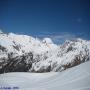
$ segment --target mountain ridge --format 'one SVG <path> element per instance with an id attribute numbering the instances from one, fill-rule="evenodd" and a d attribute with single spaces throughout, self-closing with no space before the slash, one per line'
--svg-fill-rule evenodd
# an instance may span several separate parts
<path id="1" fill-rule="evenodd" d="M 41 40 L 37 38 L 31 37 L 33 36 L 22 35 L 11 33 L 6 34 L 2 32 L 1 34 L 0 32 L 0 73 L 9 72 L 23 71 L 28 72 L 43 72 L 58 71 L 62 71 L 72 67 L 80 64 L 89 60 L 90 60 L 90 41 L 85 40 L 78 38 L 79 39 L 69 40 L 65 41 L 63 44 L 59 45 L 54 44 L 50 38 L 45 38 L 42 40 Z"/>

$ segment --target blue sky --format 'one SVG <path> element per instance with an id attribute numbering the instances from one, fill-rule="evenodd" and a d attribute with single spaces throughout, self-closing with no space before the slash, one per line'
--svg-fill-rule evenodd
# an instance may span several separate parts
<path id="1" fill-rule="evenodd" d="M 0 27 L 3 31 L 7 32 L 11 32 L 23 34 L 27 34 L 29 35 L 42 37 L 45 36 L 50 36 L 54 38 L 54 37 L 58 39 L 66 38 L 75 37 L 82 37 L 86 39 L 90 39 L 90 4 L 90 0 L 0 0 Z"/>

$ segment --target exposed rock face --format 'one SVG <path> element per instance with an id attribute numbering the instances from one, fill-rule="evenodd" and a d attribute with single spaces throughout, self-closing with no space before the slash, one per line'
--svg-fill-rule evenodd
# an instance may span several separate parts
<path id="1" fill-rule="evenodd" d="M 30 71 L 28 70 L 32 67 L 33 55 L 30 51 L 30 53 L 22 54 L 24 55 L 14 57 L 13 54 L 14 53 L 10 53 L 9 52 L 8 57 L 5 61 L 4 59 L 2 63 L 0 63 L 1 68 L 0 69 L 0 73 L 7 72 L 25 72 Z"/>

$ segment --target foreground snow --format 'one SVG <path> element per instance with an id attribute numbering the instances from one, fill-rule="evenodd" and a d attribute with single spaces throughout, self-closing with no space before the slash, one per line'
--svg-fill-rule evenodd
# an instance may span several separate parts
<path id="1" fill-rule="evenodd" d="M 89 71 L 90 65 L 90 61 L 89 61 L 87 62 L 86 62 L 77 66 L 66 70 L 62 72 L 58 72 L 42 73 L 19 73 L 21 72 L 13 73 L 1 74 L 0 77 L 0 88 L 1 86 L 3 87 L 7 86 L 14 87 L 18 87 L 20 88 L 15 90 L 90 90 L 90 69 Z"/>

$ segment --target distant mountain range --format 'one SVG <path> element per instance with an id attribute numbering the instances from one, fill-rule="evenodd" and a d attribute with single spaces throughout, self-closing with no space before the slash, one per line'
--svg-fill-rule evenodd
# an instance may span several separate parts
<path id="1" fill-rule="evenodd" d="M 1 30 L 0 32 L 0 73 L 13 72 L 40 72 L 61 71 L 65 70 L 72 67 L 80 64 L 89 60 L 90 60 L 90 41 L 84 40 L 79 38 L 71 40 L 67 40 L 62 44 L 60 45 L 54 44 L 50 38 L 45 38 L 42 40 L 38 39 L 40 38 L 35 38 L 31 36 L 24 35 L 20 35 L 12 33 L 3 33 Z"/>

